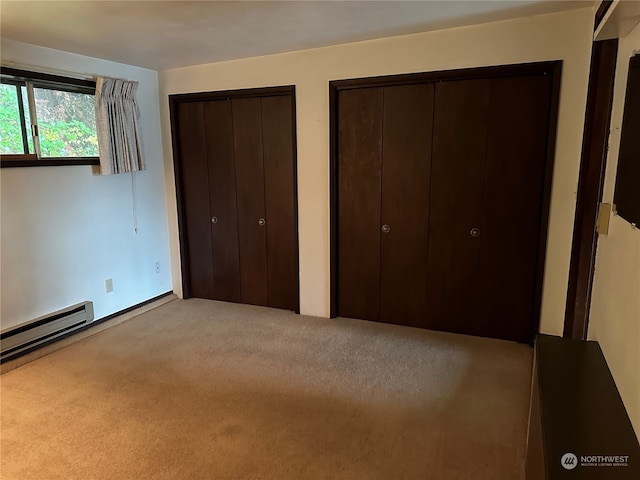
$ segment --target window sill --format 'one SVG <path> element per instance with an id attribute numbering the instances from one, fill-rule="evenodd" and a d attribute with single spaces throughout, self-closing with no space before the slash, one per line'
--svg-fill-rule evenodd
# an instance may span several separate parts
<path id="1" fill-rule="evenodd" d="M 31 158 L 24 158 L 23 156 L 3 155 L 0 158 L 0 168 L 32 167 L 63 166 L 86 165 L 99 165 L 99 157 L 67 157 L 45 158 L 38 159 L 34 156 Z"/>

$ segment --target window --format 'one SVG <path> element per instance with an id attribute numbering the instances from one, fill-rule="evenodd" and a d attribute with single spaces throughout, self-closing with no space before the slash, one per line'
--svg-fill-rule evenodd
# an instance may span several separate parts
<path id="1" fill-rule="evenodd" d="M 0 150 L 2 167 L 15 166 L 76 165 L 98 165 L 98 144 L 96 132 L 94 99 L 95 91 L 95 82 L 2 67 L 0 74 Z"/>

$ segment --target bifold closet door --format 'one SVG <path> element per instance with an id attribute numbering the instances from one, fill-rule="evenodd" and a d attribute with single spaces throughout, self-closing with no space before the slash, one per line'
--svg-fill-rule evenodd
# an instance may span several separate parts
<path id="1" fill-rule="evenodd" d="M 440 82 L 435 87 L 435 102 L 431 175 L 431 206 L 429 224 L 428 257 L 428 282 L 425 291 L 428 307 L 426 322 L 427 328 L 457 332 L 468 332 L 476 314 L 478 294 L 478 271 L 480 259 L 480 238 L 473 229 L 481 229 L 482 208 L 489 98 L 489 79 Z"/>
<path id="2" fill-rule="evenodd" d="M 266 234 L 264 173 L 261 110 L 261 98 L 255 98 L 232 99 L 233 111 L 233 132 L 238 210 L 238 224 L 242 302 L 257 305 L 268 306 L 267 240 Z"/>
<path id="3" fill-rule="evenodd" d="M 268 306 L 296 311 L 298 302 L 298 259 L 295 200 L 295 190 L 293 105 L 291 96 L 261 97 L 262 132 L 263 150 L 265 205 L 267 269 L 268 283 Z"/>
<path id="4" fill-rule="evenodd" d="M 261 92 L 257 91 L 219 94 L 204 94 L 182 95 L 171 104 L 175 132 L 176 166 L 180 207 L 180 224 L 186 295 L 190 296 L 294 310 L 298 311 L 298 253 L 297 232 L 294 103 L 293 88 L 280 87 Z"/>
<path id="5" fill-rule="evenodd" d="M 377 88 L 350 89 L 339 92 L 338 152 L 339 158 L 338 193 L 339 315 L 349 317 L 419 326 L 423 324 L 426 307 L 425 301 L 429 202 L 429 169 L 431 150 L 431 131 L 433 111 L 433 85 L 420 84 Z"/>
<path id="6" fill-rule="evenodd" d="M 297 233 L 295 229 L 294 152 L 292 105 L 291 96 L 266 96 L 232 100 L 233 110 L 233 140 L 234 144 L 238 210 L 238 226 L 241 280 L 241 302 L 246 303 L 295 310 L 298 302 L 297 285 Z"/>
<path id="7" fill-rule="evenodd" d="M 433 113 L 433 83 L 385 87 L 383 105 L 381 209 L 380 278 L 380 321 L 415 326 L 424 326 L 427 309 L 426 299 L 427 277 L 427 249 L 429 220 L 429 186 L 431 155 L 431 137 Z"/>
<path id="8" fill-rule="evenodd" d="M 445 82 L 436 85 L 434 122 L 434 145 L 432 158 L 428 277 L 428 327 L 436 329 L 527 342 L 531 337 L 541 229 L 550 105 L 551 83 L 549 76 L 539 75 Z"/>
<path id="9" fill-rule="evenodd" d="M 339 91 L 338 138 L 339 161 L 338 190 L 338 251 L 339 255 L 338 270 L 339 293 L 338 306 L 340 316 L 378 321 L 379 317 L 380 273 L 380 241 L 382 144 L 383 88 L 366 88 Z"/>
<path id="10" fill-rule="evenodd" d="M 538 256 L 542 254 L 540 248 L 546 171 L 552 82 L 548 75 L 537 75 L 497 78 L 491 80 L 483 208 L 480 263 L 478 272 L 479 298 L 475 331 L 484 336 L 502 338 L 528 343 L 533 337 L 532 326 L 538 313 L 535 308 L 536 280 L 541 273 L 538 269 Z"/>
<path id="11" fill-rule="evenodd" d="M 186 237 L 188 258 L 183 258 L 182 262 L 188 262 L 189 268 L 189 283 L 192 296 L 211 299 L 215 298 L 214 289 L 213 262 L 210 205 L 207 156 L 206 147 L 206 131 L 204 117 L 204 102 L 182 102 L 177 106 L 179 145 L 179 150 L 182 166 L 182 181 L 183 191 L 182 195 L 184 226 Z"/>
<path id="12" fill-rule="evenodd" d="M 208 167 L 209 195 L 211 219 L 213 270 L 213 284 L 214 294 L 212 298 L 219 300 L 237 302 L 241 301 L 240 269 L 236 183 L 233 136 L 232 104 L 230 100 L 206 101 L 204 105 Z"/>
<path id="13" fill-rule="evenodd" d="M 179 142 L 182 165 L 183 202 L 188 256 L 189 273 L 190 295 L 197 297 L 228 301 L 240 301 L 240 281 L 235 178 L 232 130 L 231 101 L 183 102 L 178 105 Z"/>

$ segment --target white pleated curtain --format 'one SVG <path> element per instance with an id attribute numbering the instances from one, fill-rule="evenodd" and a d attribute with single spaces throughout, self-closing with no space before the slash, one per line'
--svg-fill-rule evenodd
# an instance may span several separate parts
<path id="1" fill-rule="evenodd" d="M 96 124 L 100 161 L 100 174 L 105 175 L 117 174 L 145 170 L 138 126 L 138 110 L 135 95 L 139 82 L 103 77 L 97 77 L 95 98 Z"/>

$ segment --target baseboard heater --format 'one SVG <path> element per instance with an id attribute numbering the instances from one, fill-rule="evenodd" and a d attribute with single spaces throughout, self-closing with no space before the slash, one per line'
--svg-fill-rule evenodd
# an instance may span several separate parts
<path id="1" fill-rule="evenodd" d="M 93 303 L 88 300 L 22 324 L 2 331 L 0 335 L 0 362 L 18 354 L 82 327 L 94 319 Z"/>

